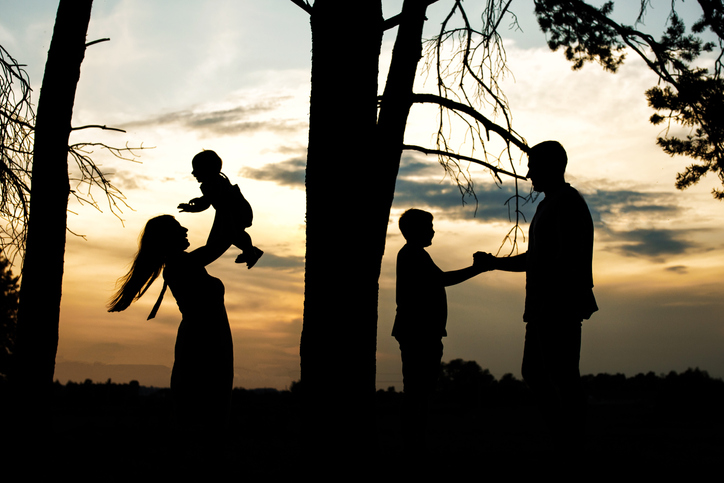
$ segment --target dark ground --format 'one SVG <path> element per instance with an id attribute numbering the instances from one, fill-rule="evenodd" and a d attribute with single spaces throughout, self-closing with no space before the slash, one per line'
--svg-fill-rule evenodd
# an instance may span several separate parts
<path id="1" fill-rule="evenodd" d="M 589 396 L 588 440 L 578 446 L 577 456 L 553 450 L 523 384 L 515 380 L 493 381 L 485 387 L 459 387 L 440 393 L 432 407 L 428 441 L 429 454 L 422 460 L 424 479 L 452 479 L 501 481 L 539 474 L 566 481 L 583 479 L 650 480 L 685 474 L 690 481 L 697 481 L 700 474 L 716 481 L 724 461 L 724 383 L 697 370 L 668 376 L 640 375 L 633 378 L 604 375 L 586 378 Z M 180 438 L 173 425 L 171 399 L 169 390 L 151 390 L 134 385 L 86 384 L 57 385 L 53 405 L 54 458 L 49 463 L 58 471 L 53 474 L 86 475 L 101 481 L 118 481 L 129 478 L 147 480 L 171 475 L 177 467 L 183 476 L 188 470 L 194 450 L 184 453 L 179 446 Z M 212 465 L 226 468 L 205 481 L 227 480 L 229 471 L 235 478 L 252 481 L 289 479 L 300 476 L 301 454 L 299 394 L 292 392 L 235 390 L 229 436 L 220 459 Z M 401 441 L 397 424 L 401 393 L 379 391 L 377 397 L 377 447 L 375 460 L 366 468 L 381 481 L 406 480 L 408 468 L 400 465 Z M 348 475 L 327 475 L 326 462 L 322 455 L 315 467 L 316 477 L 324 481 L 348 481 L 358 470 L 350 467 Z M 573 470 L 566 464 L 572 461 L 579 462 Z"/>

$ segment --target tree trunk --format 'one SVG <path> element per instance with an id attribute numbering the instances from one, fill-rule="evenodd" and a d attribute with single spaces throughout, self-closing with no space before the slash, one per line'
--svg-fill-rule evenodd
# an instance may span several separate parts
<path id="1" fill-rule="evenodd" d="M 394 195 L 395 185 L 400 163 L 407 121 L 412 103 L 414 82 L 419 61 L 422 55 L 422 35 L 426 10 L 428 2 L 420 0 L 405 0 L 402 10 L 402 16 L 394 46 L 388 75 L 380 107 L 378 126 L 378 133 L 381 171 L 379 174 L 378 201 L 386 207 L 385 230 L 382 236 L 386 237 L 387 222 Z M 381 245 L 384 251 L 384 237 Z"/>
<path id="2" fill-rule="evenodd" d="M 377 78 L 382 36 L 381 1 L 343 2 L 332 0 L 316 0 L 311 18 L 312 36 L 312 80 L 308 156 L 306 176 L 307 208 L 304 322 L 300 346 L 302 387 L 306 403 L 306 434 L 307 463 L 314 465 L 317 454 L 340 465 L 373 448 L 376 332 L 378 284 L 381 262 L 379 247 L 379 221 L 385 217 L 379 213 L 373 184 L 378 174 L 374 137 L 377 112 Z"/>
<path id="3" fill-rule="evenodd" d="M 382 35 L 381 1 L 347 2 L 316 0 L 312 15 L 312 84 L 308 157 L 306 177 L 307 205 L 307 234 L 304 321 L 301 344 L 302 389 L 306 400 L 306 445 L 308 462 L 314 464 L 314 452 L 324 452 L 325 460 L 361 468 L 372 468 L 371 461 L 376 436 L 374 402 L 375 391 L 378 284 L 406 123 L 411 104 L 412 87 L 421 53 L 421 38 L 427 1 L 405 1 L 386 89 L 377 124 L 377 78 Z"/>
<path id="4" fill-rule="evenodd" d="M 65 245 L 68 198 L 70 193 L 68 173 L 68 150 L 72 113 L 76 89 L 85 52 L 86 35 L 93 0 L 60 0 L 38 103 L 35 134 L 30 207 L 25 257 L 23 266 L 18 317 L 17 349 L 14 378 L 26 403 L 41 404 L 47 390 L 52 386 L 57 348 Z"/>

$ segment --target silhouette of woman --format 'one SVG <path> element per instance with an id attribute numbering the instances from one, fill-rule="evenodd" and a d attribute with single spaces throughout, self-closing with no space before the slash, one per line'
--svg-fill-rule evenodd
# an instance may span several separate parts
<path id="1" fill-rule="evenodd" d="M 171 379 L 171 385 L 177 423 L 182 430 L 196 436 L 222 431 L 228 418 L 233 380 L 233 344 L 224 301 L 224 286 L 220 280 L 209 275 L 204 266 L 214 260 L 205 260 L 196 250 L 188 253 L 187 229 L 182 226 L 171 215 L 162 215 L 148 221 L 140 237 L 139 248 L 128 273 L 119 279 L 120 288 L 109 303 L 109 312 L 122 311 L 143 295 L 162 271 L 165 286 L 170 288 L 182 315 L 175 346 L 175 358 Z M 163 291 L 150 318 L 160 303 Z"/>

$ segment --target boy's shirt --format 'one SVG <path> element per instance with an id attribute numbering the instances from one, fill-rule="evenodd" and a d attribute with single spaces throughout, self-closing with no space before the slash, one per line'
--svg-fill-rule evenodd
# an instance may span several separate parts
<path id="1" fill-rule="evenodd" d="M 397 311 L 392 333 L 397 339 L 404 338 L 440 338 L 446 336 L 447 305 L 446 292 L 442 280 L 443 271 L 437 267 L 429 255 L 423 247 L 413 247 L 407 244 L 398 252 L 397 263 L 397 270 L 396 291 Z"/>
<path id="2" fill-rule="evenodd" d="M 252 225 L 253 214 L 251 206 L 241 193 L 238 185 L 231 185 L 231 182 L 224 176 L 219 175 L 201 183 L 200 188 L 203 195 L 215 209 L 219 213 L 237 218 L 243 227 L 248 227 Z"/>
<path id="3" fill-rule="evenodd" d="M 231 191 L 233 187 L 228 179 L 220 175 L 211 177 L 200 184 L 200 189 L 203 195 L 216 210 L 223 209 L 229 205 L 231 200 Z"/>

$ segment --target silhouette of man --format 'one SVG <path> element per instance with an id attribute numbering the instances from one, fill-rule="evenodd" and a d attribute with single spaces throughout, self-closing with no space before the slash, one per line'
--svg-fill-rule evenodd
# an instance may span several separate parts
<path id="1" fill-rule="evenodd" d="M 397 311 L 392 333 L 399 343 L 401 352 L 404 392 L 404 401 L 402 419 L 402 428 L 405 447 L 411 457 L 419 456 L 425 445 L 425 428 L 429 397 L 434 392 L 440 367 L 443 350 L 442 337 L 446 336 L 447 304 L 445 287 L 463 282 L 483 272 L 482 267 L 477 263 L 459 270 L 444 272 L 435 264 L 425 248 L 431 245 L 434 234 L 432 213 L 411 208 L 400 217 L 399 228 L 407 242 L 400 250 L 397 257 L 397 268 L 396 293 Z"/>
<path id="2" fill-rule="evenodd" d="M 585 397 L 581 388 L 579 367 L 582 319 L 587 319 L 598 309 L 592 290 L 593 223 L 587 205 L 579 193 L 565 181 L 564 176 L 567 160 L 566 152 L 560 143 L 546 140 L 530 149 L 527 176 L 532 182 L 534 191 L 545 193 L 545 197 L 538 206 L 530 227 L 528 252 L 516 256 L 501 258 L 481 253 L 475 255 L 487 268 L 515 272 L 526 272 L 526 292 L 524 320 L 527 324 L 522 369 L 523 378 L 534 393 L 542 413 L 559 444 L 577 445 L 583 435 L 585 412 Z"/>

